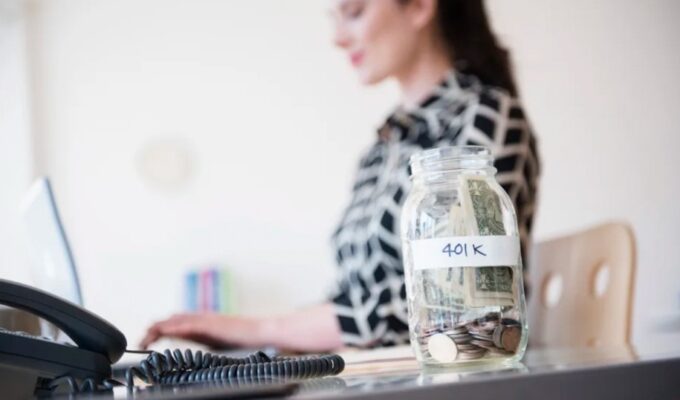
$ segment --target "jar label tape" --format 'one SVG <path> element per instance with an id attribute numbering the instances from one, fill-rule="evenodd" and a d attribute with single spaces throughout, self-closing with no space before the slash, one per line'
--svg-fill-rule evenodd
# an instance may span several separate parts
<path id="1" fill-rule="evenodd" d="M 508 266 L 517 266 L 520 255 L 520 241 L 518 236 L 461 236 L 453 237 L 415 240 L 411 241 L 411 245 L 413 256 L 413 265 L 416 270 L 461 267 Z"/>

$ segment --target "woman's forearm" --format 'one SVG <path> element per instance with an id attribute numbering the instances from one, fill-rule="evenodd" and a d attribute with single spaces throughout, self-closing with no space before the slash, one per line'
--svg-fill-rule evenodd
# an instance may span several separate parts
<path id="1" fill-rule="evenodd" d="M 278 348 L 299 351 L 318 352 L 334 350 L 342 347 L 341 332 L 332 303 L 323 304 L 301 309 L 285 315 L 261 321 L 259 331 L 260 340 L 263 344 L 272 345 Z"/>
<path id="2" fill-rule="evenodd" d="M 266 318 L 235 316 L 209 312 L 177 314 L 165 320 L 157 322 L 150 327 L 140 344 L 141 348 L 146 348 L 161 337 L 172 337 L 195 341 L 217 347 L 226 346 L 260 347 L 271 345 L 281 349 L 298 351 L 317 352 L 334 350 L 342 346 L 341 333 L 334 308 L 331 302 L 295 311 L 278 317 Z"/>

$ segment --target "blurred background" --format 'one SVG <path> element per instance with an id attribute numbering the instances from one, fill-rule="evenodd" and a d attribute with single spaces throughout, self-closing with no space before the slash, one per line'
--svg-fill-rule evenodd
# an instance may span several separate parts
<path id="1" fill-rule="evenodd" d="M 40 175 L 50 175 L 77 262 L 86 306 L 120 328 L 136 344 L 148 324 L 183 308 L 183 276 L 189 269 L 217 265 L 231 271 L 236 309 L 240 313 L 266 315 L 321 301 L 332 282 L 335 267 L 328 240 L 348 199 L 359 156 L 375 138 L 375 130 L 398 101 L 393 83 L 365 89 L 358 84 L 345 55 L 332 47 L 328 2 L 315 0 L 188 1 L 184 0 L 0 0 L 0 277 L 31 283 L 29 251 L 22 238 L 18 207 L 30 183 Z M 567 1 L 487 0 L 487 5 L 497 33 L 512 53 L 522 98 L 539 141 L 543 169 L 534 239 L 540 241 L 608 220 L 627 220 L 635 230 L 638 246 L 633 335 L 634 343 L 678 339 L 680 328 L 668 329 L 680 316 L 680 180 L 677 169 L 680 146 L 680 3 L 674 0 L 579 0 Z"/>

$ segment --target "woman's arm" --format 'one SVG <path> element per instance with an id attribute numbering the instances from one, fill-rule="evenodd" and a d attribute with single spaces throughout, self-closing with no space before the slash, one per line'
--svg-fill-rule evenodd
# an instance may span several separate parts
<path id="1" fill-rule="evenodd" d="M 341 333 L 332 304 L 326 303 L 272 318 L 261 318 L 232 316 L 214 313 L 196 313 L 175 315 L 166 320 L 155 323 L 148 329 L 145 337 L 139 345 L 145 349 L 152 343 L 163 337 L 179 338 L 194 341 L 216 347 L 226 346 L 255 347 L 274 346 L 281 349 L 299 351 L 318 352 L 336 349 L 342 347 Z"/>
<path id="2" fill-rule="evenodd" d="M 280 317 L 261 321 L 260 329 L 262 338 L 270 344 L 276 347 L 293 350 L 318 352 L 337 349 L 343 346 L 340 329 L 334 307 L 331 303 L 326 303 L 294 312 Z"/>

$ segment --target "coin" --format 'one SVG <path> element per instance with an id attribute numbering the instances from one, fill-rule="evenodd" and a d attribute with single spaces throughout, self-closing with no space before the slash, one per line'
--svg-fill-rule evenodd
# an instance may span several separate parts
<path id="1" fill-rule="evenodd" d="M 431 328 L 423 331 L 423 335 L 426 336 L 430 336 L 437 333 L 441 333 L 442 331 L 441 329 L 437 328 Z"/>
<path id="2" fill-rule="evenodd" d="M 479 340 L 472 340 L 470 343 L 473 345 L 487 349 L 491 349 L 495 348 L 495 346 L 492 342 Z"/>
<path id="3" fill-rule="evenodd" d="M 480 322 L 476 325 L 482 330 L 486 330 L 486 331 L 495 329 L 499 324 L 500 323 L 496 320 L 493 320 L 489 321 Z"/>
<path id="4" fill-rule="evenodd" d="M 489 313 L 484 316 L 477 319 L 475 320 L 479 322 L 484 322 L 493 321 L 497 322 L 501 320 L 500 315 L 501 314 L 495 313 Z"/>
<path id="5" fill-rule="evenodd" d="M 496 323 L 496 325 L 488 327 L 484 327 L 477 325 L 471 326 L 468 328 L 468 332 L 473 333 L 481 333 L 490 334 L 494 330 L 497 325 Z"/>
<path id="6" fill-rule="evenodd" d="M 467 333 L 467 329 L 463 328 L 452 328 L 449 326 L 446 326 L 442 327 L 434 327 L 427 329 L 423 330 L 424 336 L 429 336 L 438 333 L 444 333 L 448 335 L 454 335 Z"/>
<path id="7" fill-rule="evenodd" d="M 460 352 L 459 355 L 462 354 L 482 354 L 480 355 L 486 354 L 487 350 L 488 349 L 481 348 L 477 348 L 477 349 L 465 351 L 466 352 Z"/>
<path id="8" fill-rule="evenodd" d="M 464 333 L 459 333 L 453 334 L 446 332 L 445 333 L 446 335 L 454 339 L 463 338 L 470 336 L 470 334 L 466 332 Z"/>
<path id="9" fill-rule="evenodd" d="M 482 358 L 487 352 L 487 350 L 485 349 L 480 349 L 480 351 L 468 352 L 462 352 L 458 354 L 458 360 L 470 360 Z"/>
<path id="10" fill-rule="evenodd" d="M 503 348 L 503 346 L 501 340 L 502 334 L 505 328 L 503 325 L 499 325 L 494 331 L 492 335 L 492 339 L 495 346 L 499 348 Z"/>
<path id="11" fill-rule="evenodd" d="M 440 362 L 445 363 L 451 362 L 455 360 L 458 353 L 456 345 L 451 338 L 444 334 L 439 333 L 431 336 L 428 340 L 427 346 L 430 354 L 434 359 Z"/>
<path id="12" fill-rule="evenodd" d="M 520 324 L 517 320 L 509 318 L 504 318 L 501 320 L 501 324 L 507 326 L 520 326 Z"/>
<path id="13" fill-rule="evenodd" d="M 493 340 L 491 335 L 473 334 L 471 334 L 472 338 L 475 339 L 485 341 L 492 343 L 493 343 Z"/>
<path id="14" fill-rule="evenodd" d="M 501 340 L 502 348 L 506 350 L 510 351 L 514 353 L 517 349 L 520 341 L 522 332 L 520 327 L 516 326 L 509 326 L 503 330 L 501 336 Z"/>
<path id="15" fill-rule="evenodd" d="M 474 338 L 470 335 L 462 335 L 464 336 L 452 337 L 451 337 L 457 345 L 458 344 L 465 344 L 470 342 Z"/>
<path id="16" fill-rule="evenodd" d="M 487 340 L 492 341 L 493 339 L 493 332 L 480 332 L 474 331 L 476 332 L 470 332 L 470 335 L 474 337 L 479 338 L 483 340 Z"/>
<path id="17" fill-rule="evenodd" d="M 465 329 L 461 330 L 449 330 L 442 332 L 442 333 L 452 336 L 467 335 L 468 333 L 469 332 Z"/>
<path id="18" fill-rule="evenodd" d="M 478 350 L 481 348 L 480 347 L 474 344 L 469 343 L 467 344 L 457 344 L 457 349 L 462 352 L 469 352 L 473 350 Z"/>
<path id="19" fill-rule="evenodd" d="M 466 329 L 467 331 L 467 327 L 471 322 L 469 321 L 463 321 L 458 323 L 453 327 L 456 329 Z"/>
<path id="20" fill-rule="evenodd" d="M 500 324 L 500 319 L 498 315 L 492 314 L 487 314 L 486 316 L 476 319 L 470 322 L 467 326 L 469 330 L 492 330 Z"/>

